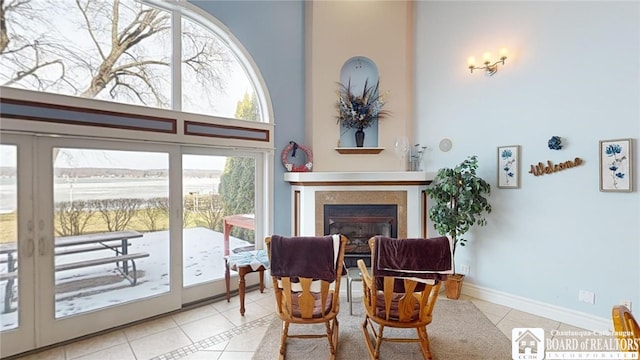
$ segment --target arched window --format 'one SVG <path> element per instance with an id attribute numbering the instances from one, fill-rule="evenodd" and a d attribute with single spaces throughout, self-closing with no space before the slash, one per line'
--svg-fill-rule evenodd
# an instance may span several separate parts
<path id="1" fill-rule="evenodd" d="M 0 85 L 9 87 L 90 98 L 228 118 L 236 118 L 269 123 L 265 87 L 243 48 L 226 28 L 209 15 L 187 2 L 176 2 L 121 0 L 82 0 L 76 1 L 32 0 L 12 3 L 3 9 L 7 27 L 0 33 Z M 238 103 L 246 103 L 241 112 Z"/>

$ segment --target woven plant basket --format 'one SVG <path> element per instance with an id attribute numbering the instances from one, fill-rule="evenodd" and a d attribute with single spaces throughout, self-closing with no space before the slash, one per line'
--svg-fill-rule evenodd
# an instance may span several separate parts
<path id="1" fill-rule="evenodd" d="M 460 274 L 454 274 L 449 276 L 445 282 L 445 286 L 446 296 L 449 299 L 459 299 L 464 278 L 464 275 Z"/>

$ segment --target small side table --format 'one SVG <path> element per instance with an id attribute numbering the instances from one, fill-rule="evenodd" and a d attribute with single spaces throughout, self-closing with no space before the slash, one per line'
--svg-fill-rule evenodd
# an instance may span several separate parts
<path id="1" fill-rule="evenodd" d="M 245 310 L 245 295 L 246 285 L 245 278 L 246 274 L 254 272 L 259 272 L 260 279 L 260 292 L 263 293 L 264 289 L 264 271 L 268 268 L 263 265 L 254 270 L 250 264 L 244 265 L 230 265 L 229 262 L 230 256 L 225 256 L 225 273 L 226 295 L 227 302 L 230 302 L 230 270 L 238 271 L 239 279 L 238 288 L 240 300 L 240 312 L 241 316 L 244 316 Z M 256 250 L 250 251 L 255 254 Z"/>
<path id="2" fill-rule="evenodd" d="M 260 274 L 260 288 L 261 294 L 264 290 L 264 273 L 265 267 L 261 266 L 255 270 L 249 265 L 235 266 L 229 266 L 229 238 L 231 230 L 235 226 L 251 230 L 255 230 L 255 219 L 253 214 L 240 214 L 223 217 L 224 256 L 225 262 L 225 274 L 226 298 L 228 303 L 230 300 L 230 270 L 237 271 L 239 276 L 239 283 L 238 288 L 240 300 L 240 312 L 242 316 L 244 316 L 245 310 L 245 295 L 246 285 L 245 278 L 246 274 L 258 271 Z"/>
<path id="3" fill-rule="evenodd" d="M 354 281 L 358 282 L 362 282 L 362 274 L 359 268 L 355 267 L 356 268 L 347 268 L 347 300 L 350 306 L 350 315 L 353 315 L 352 311 L 353 303 L 352 284 Z"/>

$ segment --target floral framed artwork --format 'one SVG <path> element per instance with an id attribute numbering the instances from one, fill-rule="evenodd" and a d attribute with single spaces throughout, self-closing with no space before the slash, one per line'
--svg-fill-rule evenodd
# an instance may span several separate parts
<path id="1" fill-rule="evenodd" d="M 520 145 L 512 145 L 508 146 L 498 146 L 498 188 L 515 189 L 520 187 Z"/>
<path id="2" fill-rule="evenodd" d="M 632 187 L 633 181 L 632 152 L 632 139 L 617 139 L 613 140 L 601 140 L 599 143 L 600 169 L 600 191 L 609 192 L 629 192 L 633 191 Z"/>

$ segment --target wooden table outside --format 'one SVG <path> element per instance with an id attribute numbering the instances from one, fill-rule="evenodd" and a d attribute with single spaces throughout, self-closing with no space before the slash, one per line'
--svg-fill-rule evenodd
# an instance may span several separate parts
<path id="1" fill-rule="evenodd" d="M 224 252 L 224 256 L 228 256 L 230 251 L 229 246 L 229 238 L 231 230 L 235 226 L 251 230 L 255 230 L 255 219 L 253 214 L 240 214 L 238 215 L 232 215 L 223 217 Z"/>
<path id="2" fill-rule="evenodd" d="M 95 244 L 103 246 L 106 249 L 111 249 L 118 255 L 127 255 L 128 253 L 129 239 L 140 238 L 144 235 L 137 231 L 121 231 L 101 233 L 78 235 L 63 237 L 57 237 L 54 245 L 56 249 L 67 247 L 80 245 Z M 121 240 L 121 248 L 120 250 L 105 243 L 107 242 Z M 128 262 L 123 260 L 122 265 L 122 270 L 124 274 L 129 275 Z"/>
<path id="3" fill-rule="evenodd" d="M 144 235 L 136 231 L 119 231 L 114 232 L 68 236 L 55 238 L 54 244 L 55 250 L 82 245 L 88 245 L 92 244 L 101 246 L 105 249 L 112 249 L 118 257 L 128 254 L 129 239 L 140 238 Z M 7 269 L 6 274 L 0 274 L 0 280 L 6 280 L 3 312 L 6 313 L 12 311 L 11 304 L 11 298 L 13 295 L 13 287 L 17 274 L 18 266 L 17 247 L 17 243 L 0 244 L 0 255 L 6 255 Z M 122 261 L 122 272 L 128 276 L 129 272 L 127 261 Z M 121 241 L 119 249 L 106 242 Z M 88 251 L 81 248 L 73 251 L 67 251 L 66 253 L 78 253 Z M 65 254 L 64 250 L 53 253 L 57 256 Z"/>
<path id="4" fill-rule="evenodd" d="M 223 217 L 223 225 L 225 269 L 226 298 L 229 303 L 230 299 L 230 269 L 228 260 L 229 254 L 229 238 L 231 230 L 235 226 L 251 230 L 255 230 L 255 219 L 253 214 L 240 214 Z M 260 280 L 260 291 L 264 292 L 264 275 L 265 267 L 261 266 L 254 271 L 250 265 L 244 266 L 237 266 L 234 270 L 238 272 L 239 278 L 238 288 L 240 300 L 240 312 L 243 317 L 246 310 L 244 306 L 245 300 L 245 292 L 246 288 L 245 275 L 254 272 L 259 272 Z"/>

